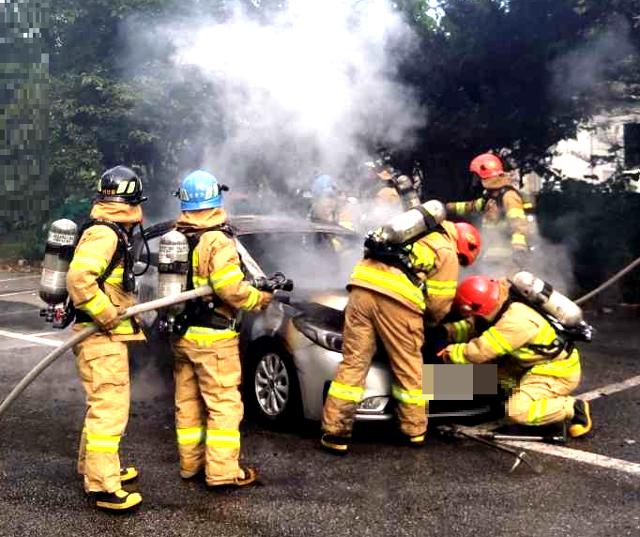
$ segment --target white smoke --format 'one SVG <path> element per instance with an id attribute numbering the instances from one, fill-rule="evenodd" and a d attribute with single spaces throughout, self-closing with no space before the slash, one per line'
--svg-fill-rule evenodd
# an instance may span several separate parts
<path id="1" fill-rule="evenodd" d="M 193 104 L 202 107 L 202 114 L 211 114 L 211 127 L 215 134 L 203 132 L 201 136 L 212 139 L 206 146 L 204 162 L 193 162 L 194 167 L 205 166 L 232 185 L 274 179 L 285 182 L 291 189 L 309 187 L 315 172 L 335 174 L 348 189 L 356 179 L 350 171 L 354 163 L 370 160 L 369 151 L 374 144 L 392 148 L 411 147 L 416 130 L 423 125 L 426 117 L 409 88 L 397 81 L 398 61 L 411 52 L 416 37 L 387 0 L 289 0 L 284 9 L 273 14 L 267 22 L 251 18 L 238 6 L 228 19 L 199 18 L 183 26 L 170 25 L 163 30 L 176 48 L 172 60 L 177 71 L 196 68 L 210 81 L 214 89 L 210 102 Z"/>
<path id="2" fill-rule="evenodd" d="M 579 97 L 600 98 L 607 97 L 609 89 L 608 84 L 613 78 L 611 73 L 622 68 L 627 60 L 638 54 L 631 40 L 631 29 L 629 23 L 622 17 L 613 15 L 604 31 L 585 41 L 579 46 L 554 61 L 551 67 L 553 77 L 551 90 L 553 96 L 557 98 L 561 103 Z"/>

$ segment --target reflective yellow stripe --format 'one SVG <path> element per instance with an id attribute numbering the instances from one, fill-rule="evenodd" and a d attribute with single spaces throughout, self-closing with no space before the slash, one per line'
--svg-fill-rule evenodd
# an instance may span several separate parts
<path id="1" fill-rule="evenodd" d="M 463 215 L 467 213 L 467 211 L 466 206 L 467 206 L 466 202 L 458 202 L 454 203 L 454 212 L 459 215 Z"/>
<path id="2" fill-rule="evenodd" d="M 449 296 L 451 297 L 455 296 L 457 287 L 457 281 L 426 280 L 427 294 L 433 296 Z"/>
<path id="3" fill-rule="evenodd" d="M 581 371 L 580 357 L 578 351 L 574 349 L 574 350 L 568 358 L 559 360 L 555 360 L 535 366 L 530 369 L 531 374 L 547 375 L 561 378 L 565 378 L 579 375 Z"/>
<path id="4" fill-rule="evenodd" d="M 240 267 L 236 265 L 230 265 L 210 275 L 209 281 L 214 290 L 217 291 L 225 287 L 239 282 L 244 279 L 244 275 Z"/>
<path id="5" fill-rule="evenodd" d="M 177 437 L 177 441 L 179 445 L 188 445 L 199 444 L 204 441 L 205 437 L 205 429 L 204 425 L 199 427 L 183 428 L 176 428 Z"/>
<path id="6" fill-rule="evenodd" d="M 400 275 L 368 267 L 357 265 L 354 270 L 351 276 L 351 280 L 360 280 L 387 289 L 396 293 L 405 298 L 420 308 L 423 312 L 426 307 L 424 295 L 420 289 L 411 283 L 409 279 L 404 275 Z"/>
<path id="7" fill-rule="evenodd" d="M 521 233 L 513 233 L 512 235 L 511 244 L 514 245 L 527 246 L 527 243 L 525 235 Z"/>
<path id="8" fill-rule="evenodd" d="M 192 283 L 194 287 L 200 287 L 205 285 L 209 285 L 209 278 L 199 276 L 198 273 L 199 260 L 199 256 L 197 248 L 195 248 L 192 253 Z"/>
<path id="9" fill-rule="evenodd" d="M 105 283 L 112 285 L 117 285 L 122 284 L 124 275 L 124 270 L 123 266 L 118 268 L 115 268 L 105 281 Z"/>
<path id="10" fill-rule="evenodd" d="M 436 257 L 434 252 L 428 245 L 418 242 L 414 242 L 408 249 L 411 257 L 413 266 L 425 272 L 431 271 L 435 265 Z"/>
<path id="11" fill-rule="evenodd" d="M 258 304 L 260 300 L 261 296 L 260 291 L 253 287 L 249 287 L 249 293 L 248 297 L 246 301 L 241 308 L 245 310 L 253 310 Z"/>
<path id="12" fill-rule="evenodd" d="M 240 431 L 235 430 L 211 429 L 207 429 L 206 434 L 206 444 L 211 447 L 218 448 L 226 448 L 235 449 L 240 448 Z"/>
<path id="13" fill-rule="evenodd" d="M 392 384 L 392 396 L 398 401 L 404 404 L 419 406 L 425 406 L 428 400 L 434 397 L 423 393 L 421 389 L 415 390 L 406 390 L 395 384 Z"/>
<path id="14" fill-rule="evenodd" d="M 508 210 L 506 214 L 507 218 L 525 218 L 525 213 L 523 209 L 521 208 L 513 208 Z"/>
<path id="15" fill-rule="evenodd" d="M 131 319 L 125 319 L 118 324 L 114 329 L 109 330 L 109 334 L 120 335 L 130 335 L 134 333 L 134 328 Z M 76 323 L 80 326 L 84 326 L 88 327 L 90 326 L 94 326 L 95 323 L 91 322 L 84 322 L 82 323 Z"/>
<path id="16" fill-rule="evenodd" d="M 510 354 L 513 350 L 513 348 L 500 332 L 494 327 L 492 327 L 485 331 L 482 336 L 485 336 L 485 339 L 490 345 L 499 355 L 506 354 Z"/>
<path id="17" fill-rule="evenodd" d="M 201 346 L 209 346 L 218 341 L 235 338 L 239 335 L 236 331 L 228 329 L 221 330 L 205 327 L 195 327 L 193 326 L 188 328 L 184 336 L 184 339 L 191 341 Z"/>
<path id="18" fill-rule="evenodd" d="M 461 320 L 463 321 L 454 322 L 452 326 L 454 330 L 454 339 L 456 343 L 462 343 L 468 341 L 471 328 L 470 322 L 465 320 Z"/>
<path id="19" fill-rule="evenodd" d="M 475 200 L 474 204 L 474 208 L 476 212 L 480 212 L 484 209 L 485 203 L 485 202 L 484 198 L 479 198 Z"/>
<path id="20" fill-rule="evenodd" d="M 69 266 L 70 269 L 77 270 L 87 270 L 96 274 L 102 274 L 109 264 L 109 261 L 103 257 L 86 251 L 77 251 L 74 256 Z"/>
<path id="21" fill-rule="evenodd" d="M 119 448 L 120 436 L 102 435 L 86 432 L 86 450 L 92 452 L 117 453 Z"/>
<path id="22" fill-rule="evenodd" d="M 332 382 L 327 394 L 338 399 L 359 403 L 362 399 L 364 392 L 364 388 L 357 386 L 352 386 L 340 383 L 334 380 Z"/>
<path id="23" fill-rule="evenodd" d="M 193 283 L 194 287 L 195 288 L 203 286 L 209 285 L 209 279 L 205 277 L 201 277 L 194 274 L 192 278 Z"/>
<path id="24" fill-rule="evenodd" d="M 470 363 L 466 358 L 464 352 L 465 348 L 465 344 L 455 344 L 451 346 L 449 360 L 450 358 L 451 363 L 456 364 L 466 364 Z"/>
<path id="25" fill-rule="evenodd" d="M 529 202 L 525 202 L 523 205 L 523 208 L 525 211 L 533 209 L 533 203 Z"/>
<path id="26" fill-rule="evenodd" d="M 94 297 L 87 301 L 82 304 L 78 305 L 79 309 L 87 313 L 93 317 L 95 317 L 101 313 L 110 305 L 110 301 L 106 294 L 100 290 L 99 290 Z"/>
<path id="27" fill-rule="evenodd" d="M 540 399 L 532 402 L 530 406 L 528 411 L 527 422 L 532 425 L 536 425 L 543 421 L 546 415 L 547 404 L 548 400 L 546 399 Z"/>

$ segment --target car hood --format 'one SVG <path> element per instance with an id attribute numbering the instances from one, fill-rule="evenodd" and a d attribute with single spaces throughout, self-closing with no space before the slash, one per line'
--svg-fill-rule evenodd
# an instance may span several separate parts
<path id="1" fill-rule="evenodd" d="M 312 324 L 317 327 L 338 332 L 342 332 L 344 321 L 344 308 L 346 305 L 348 297 L 348 292 L 342 288 L 338 290 L 324 291 L 312 290 L 306 291 L 302 290 L 295 292 L 295 299 L 292 305 L 296 311 L 296 316 L 305 322 Z"/>

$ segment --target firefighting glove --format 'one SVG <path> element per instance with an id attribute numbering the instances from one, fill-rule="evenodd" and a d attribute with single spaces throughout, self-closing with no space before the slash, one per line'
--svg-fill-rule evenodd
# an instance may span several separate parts
<path id="1" fill-rule="evenodd" d="M 94 317 L 96 323 L 102 331 L 109 331 L 114 329 L 120 322 L 120 318 L 126 309 L 120 306 L 116 306 L 111 304 L 102 312 L 98 315 Z"/>
<path id="2" fill-rule="evenodd" d="M 261 295 L 259 305 L 259 309 L 262 310 L 266 309 L 272 300 L 273 298 L 273 293 L 264 291 L 260 291 Z"/>

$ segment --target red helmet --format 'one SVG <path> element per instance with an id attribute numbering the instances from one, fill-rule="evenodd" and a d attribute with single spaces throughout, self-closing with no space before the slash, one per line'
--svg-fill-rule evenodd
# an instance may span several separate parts
<path id="1" fill-rule="evenodd" d="M 494 311 L 498 305 L 500 297 L 500 285 L 498 280 L 492 279 L 486 276 L 474 275 L 464 279 L 462 283 L 458 286 L 454 302 L 456 308 L 465 315 L 487 315 Z"/>
<path id="2" fill-rule="evenodd" d="M 504 173 L 503 163 L 499 157 L 490 153 L 484 153 L 474 158 L 470 164 L 470 171 L 479 175 L 482 180 L 489 179 L 500 175 Z"/>
<path id="3" fill-rule="evenodd" d="M 462 266 L 468 266 L 473 264 L 480 252 L 482 242 L 480 233 L 475 226 L 465 222 L 459 222 L 454 224 L 457 231 L 457 250 Z"/>

